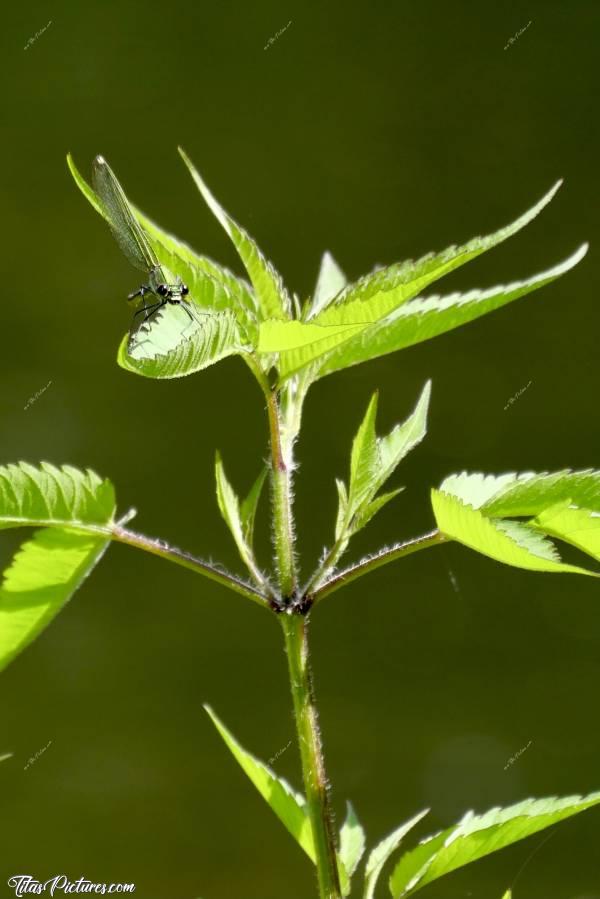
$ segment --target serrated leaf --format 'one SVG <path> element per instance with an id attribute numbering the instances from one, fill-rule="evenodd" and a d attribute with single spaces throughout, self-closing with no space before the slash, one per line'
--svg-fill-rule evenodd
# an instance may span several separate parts
<path id="1" fill-rule="evenodd" d="M 239 226 L 220 205 L 210 191 L 183 150 L 179 147 L 179 152 L 203 198 L 232 241 L 247 271 L 254 289 L 257 302 L 262 318 L 288 318 L 291 313 L 291 302 L 280 276 L 273 266 L 264 256 L 256 244 L 246 231 Z"/>
<path id="2" fill-rule="evenodd" d="M 13 658 L 29 645 L 57 614 L 82 583 L 100 559 L 108 545 L 108 540 L 88 535 L 79 534 L 58 528 L 47 528 L 34 533 L 33 538 L 23 544 L 4 574 L 4 581 L 0 589 L 0 670 L 7 666 Z"/>
<path id="3" fill-rule="evenodd" d="M 256 337 L 256 301 L 248 284 L 207 257 L 199 255 L 185 243 L 162 229 L 130 202 L 131 210 L 146 234 L 161 265 L 188 286 L 190 299 L 202 307 L 216 311 L 233 310 L 237 315 L 250 340 Z M 95 192 L 78 171 L 69 153 L 67 160 L 69 168 L 78 187 L 92 206 L 103 218 L 108 219 Z"/>
<path id="4" fill-rule="evenodd" d="M 32 537 L 22 545 L 4 574 L 4 580 L 0 589 L 0 668 L 4 667 L 40 633 L 70 598 L 101 557 L 108 544 L 107 538 L 77 532 L 78 525 L 105 525 L 112 522 L 115 509 L 114 490 L 109 481 L 102 480 L 92 471 L 83 472 L 69 466 L 59 469 L 45 462 L 39 467 L 21 463 L 0 467 L 0 528 L 47 525 L 47 529 L 36 531 Z"/>
<path id="5" fill-rule="evenodd" d="M 128 335 L 124 337 L 118 350 L 117 361 L 122 368 L 149 378 L 166 379 L 183 377 L 204 369 L 229 356 L 242 354 L 248 350 L 244 345 L 234 314 L 227 312 L 205 315 L 198 321 L 190 323 L 182 307 L 168 305 L 136 335 L 136 340 L 132 343 Z"/>
<path id="6" fill-rule="evenodd" d="M 75 527 L 77 523 L 102 524 L 112 520 L 115 508 L 114 489 L 110 481 L 102 479 L 91 470 L 81 471 L 70 466 L 56 467 L 44 462 L 38 467 L 23 462 L 0 467 L 0 529 L 21 526 L 37 526 L 42 524 L 71 525 Z"/>
<path id="7" fill-rule="evenodd" d="M 375 392 L 369 403 L 367 410 L 354 439 L 352 446 L 350 466 L 350 478 L 348 496 L 348 509 L 350 517 L 355 515 L 361 505 L 375 494 L 375 483 L 380 465 L 379 444 L 375 429 L 378 401 L 378 396 Z"/>
<path id="8" fill-rule="evenodd" d="M 578 471 L 563 470 L 555 473 L 508 473 L 498 476 L 463 472 L 446 478 L 439 489 L 444 493 L 453 495 L 465 505 L 477 510 L 484 518 L 493 522 L 493 526 L 522 545 L 527 544 L 534 554 L 560 563 L 560 558 L 554 546 L 546 537 L 560 539 L 576 547 L 596 560 L 600 560 L 600 472 L 592 470 Z M 533 516 L 527 523 L 508 520 L 504 516 Z"/>
<path id="9" fill-rule="evenodd" d="M 544 533 L 562 540 L 576 547 L 600 562 L 600 513 L 589 509 L 580 508 L 571 504 L 570 499 L 542 511 L 532 522 L 533 526 L 540 528 Z"/>
<path id="10" fill-rule="evenodd" d="M 361 278 L 358 282 L 348 285 L 336 299 L 335 303 L 321 313 L 318 320 L 323 324 L 348 324 L 368 320 L 378 321 L 410 299 L 417 296 L 428 285 L 505 240 L 527 225 L 553 197 L 562 182 L 558 181 L 540 201 L 514 222 L 487 236 L 474 238 L 463 246 L 452 246 L 437 254 L 431 253 L 418 260 L 399 263 L 376 271 Z"/>
<path id="11" fill-rule="evenodd" d="M 431 392 L 431 381 L 427 381 L 425 385 L 414 411 L 405 422 L 394 427 L 390 434 L 379 439 L 379 450 L 382 469 L 378 477 L 378 490 L 391 475 L 400 462 L 404 459 L 409 452 L 422 441 L 426 433 L 427 416 Z"/>
<path id="12" fill-rule="evenodd" d="M 280 820 L 312 861 L 316 862 L 314 843 L 309 815 L 304 797 L 294 792 L 286 781 L 278 777 L 268 767 L 245 750 L 241 746 L 216 715 L 211 708 L 205 705 L 206 710 L 225 743 L 248 777 Z"/>
<path id="13" fill-rule="evenodd" d="M 380 842 L 372 851 L 367 860 L 365 871 L 365 886 L 364 899 L 373 899 L 379 877 L 384 866 L 392 854 L 396 850 L 407 833 L 427 814 L 429 810 L 424 810 L 395 830 Z"/>
<path id="14" fill-rule="evenodd" d="M 365 850 L 365 833 L 357 817 L 354 808 L 348 801 L 345 821 L 340 830 L 340 846 L 339 855 L 344 866 L 349 879 L 352 877 Z"/>
<path id="15" fill-rule="evenodd" d="M 393 899 L 403 899 L 442 876 L 461 867 L 600 803 L 600 792 L 584 797 L 575 796 L 558 799 L 554 797 L 540 800 L 527 800 L 505 809 L 495 808 L 480 816 L 469 811 L 459 823 L 436 835 L 425 839 L 413 850 L 403 855 L 393 872 L 390 881 L 390 887 Z"/>
<path id="16" fill-rule="evenodd" d="M 357 333 L 326 354 L 319 354 L 311 347 L 282 354 L 282 367 L 287 377 L 319 356 L 318 376 L 322 377 L 327 374 L 400 350 L 432 338 L 476 319 L 551 282 L 574 267 L 583 257 L 587 251 L 587 245 L 583 245 L 570 257 L 560 264 L 525 281 L 519 281 L 485 290 L 473 290 L 466 293 L 456 293 L 446 296 L 419 297 L 407 302 L 380 321 L 368 327 L 357 326 Z"/>
<path id="17" fill-rule="evenodd" d="M 444 492 L 454 495 L 466 504 L 478 509 L 485 507 L 493 511 L 490 501 L 495 497 L 500 494 L 518 478 L 523 480 L 533 477 L 532 473 L 517 476 L 514 472 L 500 475 L 487 475 L 480 473 L 468 473 L 464 471 L 462 473 L 450 475 L 444 479 L 439 489 Z"/>
<path id="18" fill-rule="evenodd" d="M 432 490 L 431 498 L 437 525 L 442 534 L 499 562 L 528 570 L 544 572 L 567 572 L 594 575 L 591 571 L 561 562 L 560 557 L 552 544 L 534 531 L 530 526 L 516 522 L 507 523 L 500 520 L 487 518 L 482 512 L 464 503 L 457 497 L 442 491 Z"/>
<path id="19" fill-rule="evenodd" d="M 509 516 L 537 515 L 545 509 L 568 499 L 576 505 L 600 512 L 600 472 L 593 470 L 575 471 L 563 470 L 552 474 L 546 472 L 538 474 L 530 472 L 520 475 L 504 476 L 513 480 L 503 482 L 501 490 L 491 496 L 485 503 L 486 514 Z"/>
<path id="20" fill-rule="evenodd" d="M 316 286 L 306 319 L 311 319 L 326 308 L 348 283 L 346 277 L 331 254 L 328 251 L 323 254 Z"/>
<path id="21" fill-rule="evenodd" d="M 413 412 L 405 422 L 394 427 L 389 434 L 378 438 L 375 432 L 375 421 L 377 410 L 376 394 L 372 399 L 353 443 L 348 496 L 348 514 L 358 520 L 379 490 L 405 457 L 425 436 L 427 412 L 430 396 L 431 382 L 427 382 Z M 372 511 L 373 515 L 377 508 Z"/>

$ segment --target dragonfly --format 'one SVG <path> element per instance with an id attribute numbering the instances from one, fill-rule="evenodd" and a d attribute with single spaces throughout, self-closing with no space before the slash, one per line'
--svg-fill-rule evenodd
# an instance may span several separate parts
<path id="1" fill-rule="evenodd" d="M 128 295 L 128 301 L 141 297 L 142 305 L 134 314 L 134 320 L 139 315 L 144 314 L 143 323 L 168 304 L 181 306 L 192 322 L 196 321 L 185 298 L 189 293 L 189 288 L 179 278 L 176 284 L 169 283 L 164 271 L 144 231 L 135 216 L 119 183 L 107 162 L 102 156 L 97 156 L 93 162 L 92 181 L 95 190 L 103 206 L 111 231 L 124 254 L 136 268 L 146 273 L 148 283 L 142 284 L 139 288 Z M 151 294 L 156 302 L 146 305 L 146 294 Z"/>

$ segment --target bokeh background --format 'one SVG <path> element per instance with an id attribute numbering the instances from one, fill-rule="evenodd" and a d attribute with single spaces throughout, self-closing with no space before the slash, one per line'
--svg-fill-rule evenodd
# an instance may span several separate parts
<path id="1" fill-rule="evenodd" d="M 241 360 L 229 360 L 189 379 L 159 384 L 118 369 L 114 353 L 131 314 L 123 298 L 140 281 L 72 182 L 64 161 L 69 149 L 86 175 L 96 152 L 104 153 L 138 206 L 199 250 L 240 271 L 228 239 L 201 201 L 175 149 L 181 142 L 223 204 L 252 233 L 299 295 L 311 292 L 322 251 L 330 249 L 349 276 L 497 229 L 533 204 L 559 176 L 567 180 L 555 201 L 524 233 L 447 279 L 444 290 L 493 285 L 541 271 L 591 239 L 591 253 L 572 274 L 528 298 L 443 337 L 320 382 L 307 401 L 297 486 L 298 534 L 305 573 L 331 536 L 335 509 L 334 477 L 347 472 L 349 443 L 373 390 L 379 388 L 382 430 L 408 414 L 426 378 L 434 379 L 429 435 L 393 479 L 408 488 L 352 546 L 352 557 L 432 527 L 427 490 L 453 471 L 551 470 L 600 466 L 598 411 L 598 170 L 597 63 L 600 6 L 589 2 L 414 3 L 270 2 L 63 2 L 10 4 L 2 13 L 2 353 L 0 359 L 0 461 L 41 460 L 92 467 L 115 482 L 121 510 L 138 507 L 137 529 L 240 568 L 214 499 L 213 458 L 219 447 L 238 490 L 247 489 L 266 452 L 262 398 Z M 223 747 L 201 706 L 208 701 L 244 744 L 300 787 L 283 650 L 277 621 L 254 606 L 159 560 L 116 545 L 51 628 L 0 676 L 1 751 L 15 753 L 0 769 L 0 895 L 13 895 L 5 880 L 15 873 L 133 883 L 142 899 L 305 899 L 315 894 L 314 872 Z M 350 796 L 373 842 L 426 805 L 433 809 L 414 836 L 448 825 L 464 813 L 535 796 L 584 792 L 600 788 L 598 700 L 600 681 L 600 593 L 592 579 L 534 574 L 502 567 L 457 546 L 440 547 L 375 573 L 319 607 L 312 621 L 313 662 L 337 818 Z M 598 810 L 559 827 L 438 882 L 427 892 L 438 899 L 497 899 L 516 879 L 514 899 L 599 899 Z M 5 565 L 22 535 L 2 534 L 0 560 Z M 261 558 L 268 562 L 270 536 L 263 516 L 259 536 Z"/>

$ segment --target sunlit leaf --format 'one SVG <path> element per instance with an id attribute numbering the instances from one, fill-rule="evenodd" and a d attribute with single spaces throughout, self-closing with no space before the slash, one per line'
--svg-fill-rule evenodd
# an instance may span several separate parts
<path id="1" fill-rule="evenodd" d="M 229 356 L 243 353 L 246 349 L 234 316 L 231 312 L 216 313 L 200 317 L 197 321 L 190 322 L 181 306 L 166 306 L 163 310 L 137 333 L 133 342 L 127 334 L 119 348 L 117 359 L 120 366 L 127 370 L 146 377 L 163 379 L 183 377 L 206 368 Z"/>
<path id="2" fill-rule="evenodd" d="M 600 792 L 584 797 L 550 798 L 539 800 L 529 799 L 504 809 L 495 808 L 480 816 L 469 811 L 459 823 L 436 835 L 425 839 L 414 849 L 404 854 L 394 869 L 390 881 L 390 889 L 394 899 L 401 899 L 414 893 L 419 889 L 446 874 L 600 803 Z"/>
<path id="3" fill-rule="evenodd" d="M 272 265 L 264 256 L 248 233 L 237 224 L 220 205 L 210 191 L 184 151 L 179 147 L 180 153 L 205 201 L 232 241 L 247 271 L 253 286 L 262 318 L 288 318 L 291 312 L 291 302 L 281 278 Z"/>
<path id="4" fill-rule="evenodd" d="M 531 523 L 550 536 L 563 540 L 596 559 L 600 562 L 600 512 L 575 506 L 568 500 L 542 511 Z"/>
<path id="5" fill-rule="evenodd" d="M 385 864 L 401 843 L 406 834 L 427 814 L 429 810 L 424 810 L 395 830 L 380 842 L 372 851 L 367 860 L 365 871 L 365 884 L 364 899 L 373 899 L 378 880 Z"/>
<path id="6" fill-rule="evenodd" d="M 23 526 L 38 526 L 46 524 L 67 525 L 105 523 L 111 520 L 115 510 L 115 499 L 113 486 L 109 481 L 103 480 L 90 470 L 84 472 L 69 466 L 58 468 L 44 462 L 38 467 L 23 462 L 15 465 L 0 466 L 0 529 Z"/>
<path id="7" fill-rule="evenodd" d="M 431 253 L 416 261 L 401 262 L 366 275 L 344 289 L 330 306 L 317 317 L 320 324 L 350 324 L 366 320 L 377 321 L 386 316 L 408 300 L 420 294 L 428 285 L 505 240 L 528 224 L 551 200 L 562 182 L 558 181 L 540 201 L 514 222 L 487 236 L 474 238 L 463 246 L 452 246 L 439 253 Z"/>
<path id="8" fill-rule="evenodd" d="M 130 209 L 144 230 L 161 265 L 188 286 L 190 300 L 207 309 L 215 311 L 233 310 L 251 339 L 255 333 L 256 301 L 248 284 L 223 267 L 206 257 L 198 254 L 185 243 L 162 229 L 130 202 Z M 71 156 L 67 158 L 70 170 L 80 190 L 96 211 L 106 219 L 106 215 L 95 192 L 78 171 Z"/>
<path id="9" fill-rule="evenodd" d="M 352 446 L 350 468 L 350 479 L 348 495 L 349 514 L 353 515 L 362 503 L 374 494 L 376 481 L 380 467 L 379 443 L 375 428 L 378 400 L 377 394 L 374 394 L 368 406 L 367 410 L 355 437 Z"/>
<path id="10" fill-rule="evenodd" d="M 554 473 L 527 473 L 520 475 L 505 475 L 513 481 L 504 481 L 501 490 L 491 496 L 485 503 L 486 514 L 504 516 L 515 516 L 536 515 L 555 504 L 569 500 L 576 505 L 600 512 L 600 471 L 590 470 L 577 471 L 564 470 Z"/>
<path id="11" fill-rule="evenodd" d="M 347 284 L 347 279 L 333 257 L 329 252 L 325 252 L 322 257 L 319 275 L 307 318 L 312 318 L 325 309 Z"/>
<path id="12" fill-rule="evenodd" d="M 304 797 L 294 792 L 284 780 L 278 777 L 266 765 L 244 750 L 210 708 L 205 706 L 206 710 L 227 746 L 246 774 L 277 816 L 308 856 L 315 864 L 316 858 L 309 815 Z"/>
<path id="13" fill-rule="evenodd" d="M 259 331 L 258 352 L 264 354 L 280 353 L 280 371 L 284 375 L 295 368 L 301 367 L 365 328 L 368 323 L 357 325 L 342 325 L 322 326 L 307 322 L 269 319 L 261 323 Z M 296 365 L 294 360 L 300 360 L 300 365 Z"/>
<path id="14" fill-rule="evenodd" d="M 375 430 L 375 422 L 377 410 L 377 395 L 373 397 L 353 443 L 351 458 L 350 477 L 347 506 L 347 522 L 354 518 L 355 524 L 366 523 L 394 494 L 390 494 L 373 504 L 374 497 L 402 460 L 425 437 L 427 413 L 431 386 L 429 381 L 425 386 L 414 411 L 405 422 L 394 427 L 388 435 L 377 437 Z"/>
<path id="15" fill-rule="evenodd" d="M 588 248 L 585 244 L 564 262 L 527 280 L 483 290 L 476 289 L 465 293 L 456 293 L 445 296 L 418 297 L 405 303 L 382 320 L 368 327 L 356 325 L 358 333 L 324 355 L 317 347 L 309 346 L 284 354 L 282 358 L 282 370 L 288 375 L 318 358 L 320 376 L 400 350 L 442 334 L 503 306 L 551 282 L 574 267 L 584 256 Z"/>
<path id="16" fill-rule="evenodd" d="M 23 544 L 4 574 L 4 581 L 0 589 L 0 669 L 4 668 L 17 655 L 46 627 L 76 591 L 101 558 L 108 544 L 109 540 L 75 533 L 58 528 L 47 528 L 36 532 L 31 539 Z"/>
<path id="17" fill-rule="evenodd" d="M 593 574 L 582 569 L 564 565 L 555 546 L 547 537 L 563 540 L 600 562 L 600 472 L 592 470 L 578 471 L 563 470 L 555 473 L 508 473 L 498 476 L 464 472 L 446 477 L 440 488 L 440 493 L 434 500 L 438 525 L 443 533 L 501 561 L 537 570 L 572 571 Z M 453 497 L 463 508 L 453 507 L 453 502 L 442 497 Z M 530 521 L 513 521 L 515 517 L 529 517 Z M 518 544 L 517 548 L 505 542 L 504 538 Z M 529 556 L 529 560 L 523 554 L 523 549 Z M 551 564 L 547 568 L 544 560 Z"/>
<path id="18" fill-rule="evenodd" d="M 24 463 L 0 467 L 0 528 L 47 525 L 46 529 L 37 531 L 21 547 L 4 573 L 4 579 L 0 589 L 0 668 L 4 667 L 42 631 L 73 594 L 101 557 L 109 541 L 103 536 L 77 532 L 77 525 L 105 525 L 112 522 L 115 509 L 114 491 L 110 482 L 104 481 L 91 471 L 83 472 L 67 466 L 60 469 L 43 462 L 39 468 Z"/>
<path id="19" fill-rule="evenodd" d="M 437 525 L 442 534 L 499 562 L 528 570 L 544 572 L 567 572 L 593 575 L 593 573 L 582 568 L 561 562 L 557 551 L 551 542 L 527 524 L 487 517 L 480 511 L 464 503 L 457 497 L 442 491 L 432 490 L 431 498 Z"/>
<path id="20" fill-rule="evenodd" d="M 357 817 L 354 809 L 350 803 L 348 803 L 345 821 L 340 830 L 340 845 L 339 856 L 344 865 L 348 877 L 351 878 L 355 871 L 365 850 L 365 833 Z"/>

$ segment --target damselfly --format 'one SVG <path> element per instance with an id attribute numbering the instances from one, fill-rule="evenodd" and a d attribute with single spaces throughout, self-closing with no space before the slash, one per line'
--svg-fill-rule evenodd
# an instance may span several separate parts
<path id="1" fill-rule="evenodd" d="M 134 318 L 143 313 L 145 322 L 167 304 L 181 306 L 193 322 L 195 319 L 185 298 L 189 293 L 188 287 L 179 279 L 176 284 L 170 284 L 160 263 L 142 227 L 134 215 L 122 189 L 106 160 L 101 156 L 97 156 L 93 164 L 92 179 L 95 190 L 102 205 L 111 230 L 121 249 L 134 266 L 147 274 L 148 282 L 127 296 L 129 301 L 140 297 L 143 305 L 134 313 Z M 146 306 L 146 294 L 150 294 L 157 301 Z"/>

